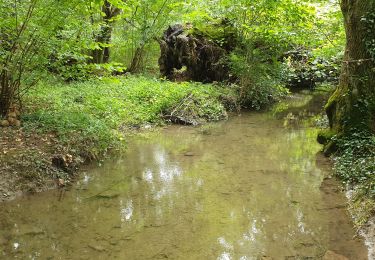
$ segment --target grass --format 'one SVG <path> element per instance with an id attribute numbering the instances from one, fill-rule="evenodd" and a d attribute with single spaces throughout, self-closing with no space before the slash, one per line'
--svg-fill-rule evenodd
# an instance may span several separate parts
<path id="1" fill-rule="evenodd" d="M 188 95 L 193 101 L 188 109 L 205 121 L 214 121 L 222 119 L 225 114 L 225 110 L 220 100 L 225 95 L 229 95 L 230 90 L 213 85 L 187 82 L 181 83 L 176 83 L 140 76 L 128 76 L 124 77 L 96 79 L 83 82 L 77 82 L 68 84 L 57 81 L 47 81 L 41 83 L 27 94 L 24 101 L 27 110 L 24 114 L 22 119 L 25 129 L 31 129 L 46 133 L 50 132 L 55 133 L 59 140 L 69 148 L 70 152 L 88 157 L 97 158 L 112 149 L 121 149 L 125 144 L 124 130 L 131 127 L 137 127 L 147 124 L 163 124 L 165 121 L 163 116 L 180 106 L 179 105 Z"/>

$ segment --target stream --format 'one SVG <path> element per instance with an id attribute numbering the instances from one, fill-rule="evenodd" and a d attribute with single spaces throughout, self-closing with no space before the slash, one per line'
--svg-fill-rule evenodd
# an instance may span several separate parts
<path id="1" fill-rule="evenodd" d="M 109 160 L 100 166 L 94 165 L 85 168 L 81 178 L 67 191 L 56 190 L 17 199 L 0 205 L 0 259 L 216 259 L 221 260 L 244 259 L 346 259 L 341 257 L 356 260 L 367 259 L 367 250 L 360 238 L 356 237 L 351 220 L 346 210 L 346 199 L 337 181 L 329 177 L 332 172 L 330 161 L 320 154 L 321 147 L 316 141 L 317 130 L 298 117 L 310 118 L 322 108 L 323 101 L 306 94 L 295 95 L 268 112 L 248 112 L 233 116 L 227 121 L 199 127 L 171 126 L 161 130 L 133 136 L 126 153 L 120 158 Z"/>

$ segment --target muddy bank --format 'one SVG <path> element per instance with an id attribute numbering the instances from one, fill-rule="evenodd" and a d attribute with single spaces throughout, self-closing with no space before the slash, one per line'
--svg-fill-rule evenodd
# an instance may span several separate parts
<path id="1" fill-rule="evenodd" d="M 369 259 L 375 259 L 375 217 L 372 217 L 367 223 L 360 228 L 359 233 L 360 235 L 364 237 L 366 246 L 368 247 L 369 251 Z"/>
<path id="2" fill-rule="evenodd" d="M 53 180 L 60 172 L 52 166 L 51 161 L 52 156 L 58 145 L 57 139 L 50 135 L 43 135 L 35 133 L 27 133 L 19 128 L 0 128 L 0 201 L 10 200 L 24 193 L 33 193 L 47 190 L 55 186 Z"/>
<path id="3" fill-rule="evenodd" d="M 347 187 L 346 196 L 349 204 L 348 208 L 352 218 L 353 219 L 357 229 L 357 233 L 364 238 L 364 241 L 369 251 L 368 253 L 369 259 L 375 259 L 375 218 L 374 214 L 370 215 L 373 216 L 369 218 L 369 214 L 374 211 L 373 205 L 373 201 L 371 199 L 362 197 L 358 198 L 355 197 L 356 190 L 352 186 L 351 188 Z"/>
<path id="4" fill-rule="evenodd" d="M 201 84 L 189 82 L 178 83 L 142 76 L 128 75 L 123 77 L 92 79 L 85 81 L 66 84 L 59 80 L 52 79 L 41 82 L 24 97 L 24 101 L 21 119 L 21 129 L 15 126 L 0 128 L 0 179 L 2 189 L 0 200 L 12 197 L 17 191 L 38 192 L 58 185 L 62 186 L 68 185 L 70 180 L 74 178 L 77 166 L 81 165 L 83 161 L 98 161 L 106 157 L 110 153 L 120 153 L 126 149 L 127 136 L 128 132 L 140 129 L 144 126 L 163 125 L 173 122 L 195 125 L 209 121 L 218 121 L 227 118 L 226 110 L 223 104 L 224 100 L 236 100 L 236 92 L 213 84 Z"/>
<path id="5" fill-rule="evenodd" d="M 53 133 L 42 133 L 26 131 L 22 128 L 0 128 L 0 202 L 11 200 L 23 194 L 32 194 L 45 191 L 51 189 L 60 188 L 70 184 L 78 174 L 79 167 L 89 161 L 89 160 L 77 155 L 70 155 L 69 148 L 66 143 L 62 143 Z"/>

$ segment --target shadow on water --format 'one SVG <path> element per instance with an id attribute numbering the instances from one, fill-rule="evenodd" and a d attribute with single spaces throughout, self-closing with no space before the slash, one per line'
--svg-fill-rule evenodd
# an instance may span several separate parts
<path id="1" fill-rule="evenodd" d="M 277 106 L 268 113 L 244 113 L 240 116 L 234 116 L 229 121 L 198 128 L 172 126 L 158 133 L 151 133 L 146 136 L 134 138 L 130 144 L 128 151 L 122 158 L 106 162 L 103 166 L 87 168 L 84 175 L 60 201 L 58 190 L 23 198 L 4 204 L 0 211 L 0 258 L 39 259 L 255 259 L 321 259 L 325 256 L 342 257 L 358 260 L 367 258 L 367 253 L 362 241 L 355 239 L 352 225 L 345 209 L 346 202 L 337 182 L 329 177 L 331 165 L 319 152 L 320 146 L 314 141 L 318 130 L 308 126 L 300 118 L 311 119 L 321 109 L 323 100 L 319 101 L 306 94 L 295 94 L 291 100 Z M 297 119 L 288 118 L 291 112 Z M 313 112 L 312 107 L 321 107 Z"/>

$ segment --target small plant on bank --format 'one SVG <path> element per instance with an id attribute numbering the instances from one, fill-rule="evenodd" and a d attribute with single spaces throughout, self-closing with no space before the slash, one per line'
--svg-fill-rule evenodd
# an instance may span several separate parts
<path id="1" fill-rule="evenodd" d="M 269 58 L 263 54 L 254 51 L 252 54 L 245 55 L 240 53 L 232 53 L 230 58 L 231 62 L 231 72 L 236 75 L 237 79 L 239 101 L 241 106 L 245 108 L 259 110 L 264 108 L 286 96 L 290 92 L 281 84 L 280 65 L 278 62 L 274 62 L 266 63 L 265 59 Z"/>

